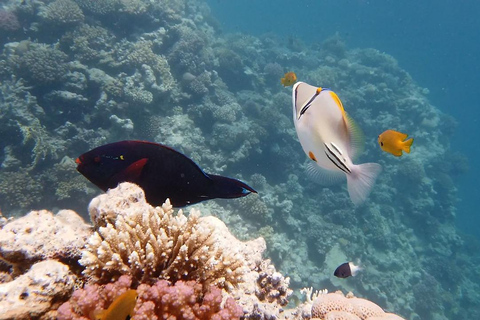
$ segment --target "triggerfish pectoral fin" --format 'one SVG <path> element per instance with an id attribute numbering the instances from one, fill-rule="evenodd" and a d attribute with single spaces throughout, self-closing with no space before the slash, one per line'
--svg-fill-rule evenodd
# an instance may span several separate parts
<path id="1" fill-rule="evenodd" d="M 409 139 L 403 142 L 403 150 L 408 153 L 410 153 L 410 148 L 413 143 L 414 139 L 412 138 Z"/>
<path id="2" fill-rule="evenodd" d="M 237 198 L 245 196 L 251 193 L 256 193 L 258 192 L 246 184 L 236 179 L 226 177 L 217 175 L 209 174 L 210 178 L 213 180 L 214 184 L 212 198 L 226 198 L 224 199 L 233 198 Z"/>
<path id="3" fill-rule="evenodd" d="M 364 163 L 366 164 L 353 165 L 351 169 L 352 170 L 351 174 L 347 174 L 347 185 L 349 194 L 352 201 L 355 205 L 359 205 L 365 201 L 375 183 L 375 181 L 382 169 L 381 165 L 374 163 Z"/>

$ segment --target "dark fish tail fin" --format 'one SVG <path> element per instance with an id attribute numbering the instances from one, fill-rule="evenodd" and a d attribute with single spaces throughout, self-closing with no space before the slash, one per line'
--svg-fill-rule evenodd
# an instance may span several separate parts
<path id="1" fill-rule="evenodd" d="M 236 179 L 226 177 L 217 175 L 209 174 L 209 177 L 213 180 L 214 184 L 214 189 L 213 187 L 214 192 L 211 196 L 218 198 L 237 198 L 245 196 L 251 193 L 258 193 L 255 190 L 246 184 Z"/>

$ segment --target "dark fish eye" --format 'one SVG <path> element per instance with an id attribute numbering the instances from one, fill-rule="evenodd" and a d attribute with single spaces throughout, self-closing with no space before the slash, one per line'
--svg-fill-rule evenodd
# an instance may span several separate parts
<path id="1" fill-rule="evenodd" d="M 101 159 L 100 156 L 96 156 L 95 158 L 94 156 L 94 162 L 96 163 L 100 163 Z"/>

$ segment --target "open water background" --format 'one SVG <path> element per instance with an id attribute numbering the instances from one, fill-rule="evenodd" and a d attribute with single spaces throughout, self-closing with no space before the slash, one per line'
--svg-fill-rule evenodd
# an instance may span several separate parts
<path id="1" fill-rule="evenodd" d="M 457 217 L 457 224 L 460 230 L 474 235 L 480 238 L 480 217 L 478 213 L 480 205 L 480 170 L 477 162 L 480 157 L 480 63 L 478 57 L 480 53 L 480 1 L 468 0 L 406 0 L 402 1 L 386 0 L 369 1 L 363 0 L 311 0 L 297 1 L 277 0 L 273 1 L 245 0 L 240 1 L 220 0 L 208 0 L 214 17 L 220 22 L 223 32 L 230 33 L 237 32 L 254 35 L 272 33 L 285 38 L 296 37 L 307 43 L 319 43 L 337 32 L 345 42 L 348 48 L 375 48 L 391 55 L 397 59 L 400 66 L 409 72 L 417 84 L 430 90 L 429 98 L 432 104 L 456 119 L 459 124 L 454 138 L 451 142 L 451 152 L 460 152 L 468 157 L 469 171 L 456 181 L 459 199 Z"/>

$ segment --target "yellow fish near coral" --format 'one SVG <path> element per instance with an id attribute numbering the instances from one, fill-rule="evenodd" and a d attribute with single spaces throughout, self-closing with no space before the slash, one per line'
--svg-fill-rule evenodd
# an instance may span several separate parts
<path id="1" fill-rule="evenodd" d="M 295 84 L 297 81 L 297 77 L 295 73 L 293 72 L 287 72 L 281 80 L 281 84 L 285 87 L 291 86 Z"/>
<path id="2" fill-rule="evenodd" d="M 293 87 L 292 93 L 293 107 L 293 118 L 298 138 L 305 153 L 312 161 L 307 169 L 312 179 L 323 184 L 346 176 L 348 192 L 353 203 L 358 205 L 365 201 L 382 167 L 376 163 L 353 164 L 352 159 L 361 152 L 363 143 L 361 131 L 347 115 L 339 98 L 334 92 L 326 88 L 316 87 L 303 82 L 297 82 Z"/>
<path id="3" fill-rule="evenodd" d="M 108 308 L 107 310 L 103 310 L 98 312 L 95 312 L 94 317 L 95 320 L 124 320 L 128 319 L 132 317 L 138 295 L 136 290 L 129 290 L 117 297 Z"/>
<path id="4" fill-rule="evenodd" d="M 403 133 L 393 130 L 387 130 L 378 136 L 378 142 L 382 150 L 386 152 L 390 153 L 398 157 L 403 155 L 402 150 L 410 154 L 410 148 L 413 142 L 413 137 L 405 141 L 408 136 L 407 134 Z"/>

